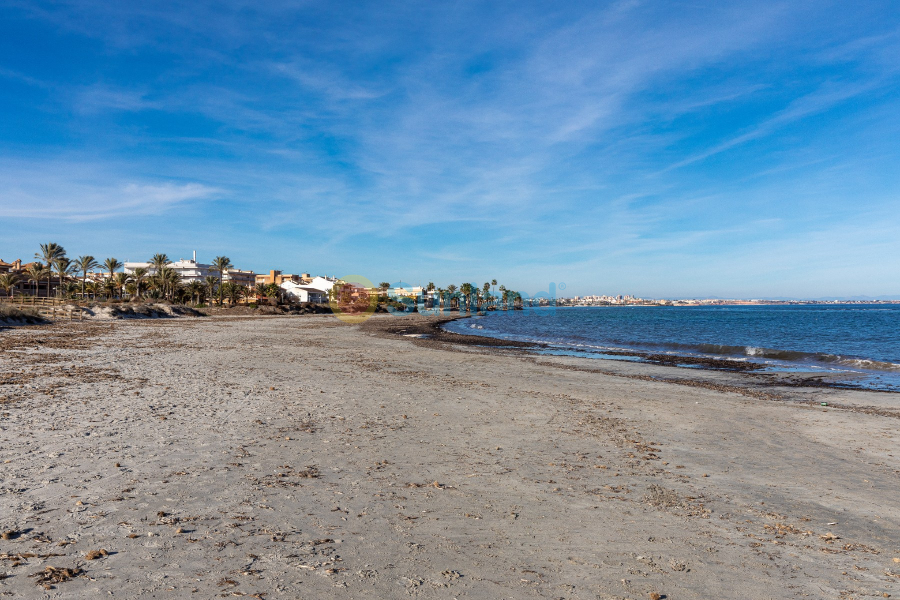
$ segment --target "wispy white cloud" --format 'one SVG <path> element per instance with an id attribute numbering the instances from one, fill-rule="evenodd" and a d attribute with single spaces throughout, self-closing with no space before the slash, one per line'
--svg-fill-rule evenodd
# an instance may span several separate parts
<path id="1" fill-rule="evenodd" d="M 874 89 L 878 86 L 870 81 L 864 84 L 837 85 L 828 84 L 816 91 L 791 101 L 788 106 L 749 130 L 699 153 L 672 164 L 664 170 L 677 169 L 706 159 L 746 143 L 774 133 L 780 128 L 807 117 L 824 112 Z"/>
<path id="2" fill-rule="evenodd" d="M 78 222 L 128 218 L 164 214 L 192 202 L 210 200 L 221 194 L 221 190 L 196 182 L 179 182 L 125 178 L 110 172 L 98 173 L 95 166 L 57 162 L 43 164 L 36 169 L 34 164 L 3 169 L 0 173 L 0 218 L 10 218 Z"/>
<path id="3" fill-rule="evenodd" d="M 120 88 L 102 84 L 96 84 L 82 88 L 74 93 L 73 106 L 77 112 L 91 115 L 104 113 L 110 110 L 132 112 L 160 108 L 162 104 L 148 99 L 146 93 L 130 89 Z"/>
<path id="4" fill-rule="evenodd" d="M 23 82 L 29 85 L 42 88 L 50 87 L 48 83 L 33 77 L 27 75 L 17 70 L 7 68 L 0 66 L 0 77 L 17 81 Z"/>
<path id="5" fill-rule="evenodd" d="M 332 100 L 371 100 L 382 96 L 387 92 L 369 88 L 332 69 L 326 69 L 312 61 L 307 61 L 287 63 L 278 63 L 271 65 L 271 69 L 275 72 L 301 84 L 305 87 Z"/>

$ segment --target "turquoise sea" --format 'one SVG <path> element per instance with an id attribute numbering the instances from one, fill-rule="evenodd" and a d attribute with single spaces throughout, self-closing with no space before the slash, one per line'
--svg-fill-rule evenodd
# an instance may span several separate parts
<path id="1" fill-rule="evenodd" d="M 778 305 L 667 307 L 562 307 L 490 312 L 484 315 L 455 321 L 444 326 L 450 331 L 512 340 L 542 343 L 548 346 L 539 352 L 601 358 L 618 358 L 610 352 L 651 353 L 712 357 L 754 362 L 771 371 L 809 371 L 832 375 L 847 374 L 850 384 L 875 389 L 900 390 L 900 305 L 878 304 Z"/>

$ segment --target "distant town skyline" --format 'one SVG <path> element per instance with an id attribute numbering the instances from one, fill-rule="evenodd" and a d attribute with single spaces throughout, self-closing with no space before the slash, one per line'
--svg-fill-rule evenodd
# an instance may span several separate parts
<path id="1" fill-rule="evenodd" d="M 387 2 L 305 5 L 223 3 L 35 3 L 0 3 L 0 221 L 0 259 L 31 259 L 38 243 L 58 242 L 71 253 L 140 261 L 162 251 L 175 258 L 229 256 L 241 269 L 299 271 L 410 283 L 500 280 L 530 296 L 564 282 L 566 295 L 627 294 L 650 298 L 900 297 L 900 181 L 896 176 L 900 150 L 900 4 L 889 2 L 654 4 L 641 2 L 488 4 L 473 2 L 421 5 Z"/>

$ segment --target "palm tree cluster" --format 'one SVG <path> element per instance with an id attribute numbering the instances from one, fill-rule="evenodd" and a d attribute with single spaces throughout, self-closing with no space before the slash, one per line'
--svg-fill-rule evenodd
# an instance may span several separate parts
<path id="1" fill-rule="evenodd" d="M 522 308 L 522 298 L 521 293 L 508 289 L 503 285 L 498 286 L 501 294 L 497 294 L 493 287 L 497 285 L 497 280 L 493 278 L 491 282 L 485 282 L 482 286 L 472 283 L 462 283 L 459 287 L 452 283 L 445 288 L 437 288 L 433 282 L 428 283 L 425 291 L 433 293 L 437 296 L 438 307 L 442 310 L 445 308 L 469 311 Z"/>
<path id="2" fill-rule="evenodd" d="M 166 254 L 155 254 L 149 262 L 150 268 L 138 267 L 128 274 L 122 271 L 124 264 L 113 256 L 100 263 L 93 255 L 83 255 L 71 260 L 61 245 L 51 242 L 41 245 L 34 262 L 21 273 L 0 273 L 0 288 L 11 297 L 22 282 L 33 284 L 33 293 L 36 297 L 42 285 L 46 281 L 46 296 L 50 296 L 52 279 L 57 278 L 56 295 L 60 298 L 94 300 L 139 299 L 164 300 L 171 302 L 201 304 L 207 301 L 211 304 L 217 298 L 220 305 L 226 300 L 235 305 L 245 298 L 279 298 L 278 285 L 260 286 L 252 289 L 223 278 L 233 266 L 228 256 L 217 256 L 211 265 L 218 276 L 207 276 L 204 281 L 191 281 L 185 284 L 177 271 L 170 266 L 172 262 Z M 105 277 L 89 279 L 87 275 L 101 268 Z"/>
<path id="3" fill-rule="evenodd" d="M 281 299 L 282 290 L 278 285 L 274 283 L 268 284 L 257 284 L 250 292 L 258 299 L 278 300 Z"/>

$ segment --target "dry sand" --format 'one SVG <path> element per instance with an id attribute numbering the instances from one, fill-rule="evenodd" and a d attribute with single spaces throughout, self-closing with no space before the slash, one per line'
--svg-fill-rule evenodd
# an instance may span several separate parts
<path id="1" fill-rule="evenodd" d="M 75 323 L 0 330 L 0 595 L 21 598 L 407 598 L 808 598 L 877 598 L 900 594 L 899 395 L 781 386 L 757 375 L 550 357 L 404 337 L 395 326 L 424 318 L 375 317 L 363 327 L 344 325 L 332 317 L 307 316 Z"/>

